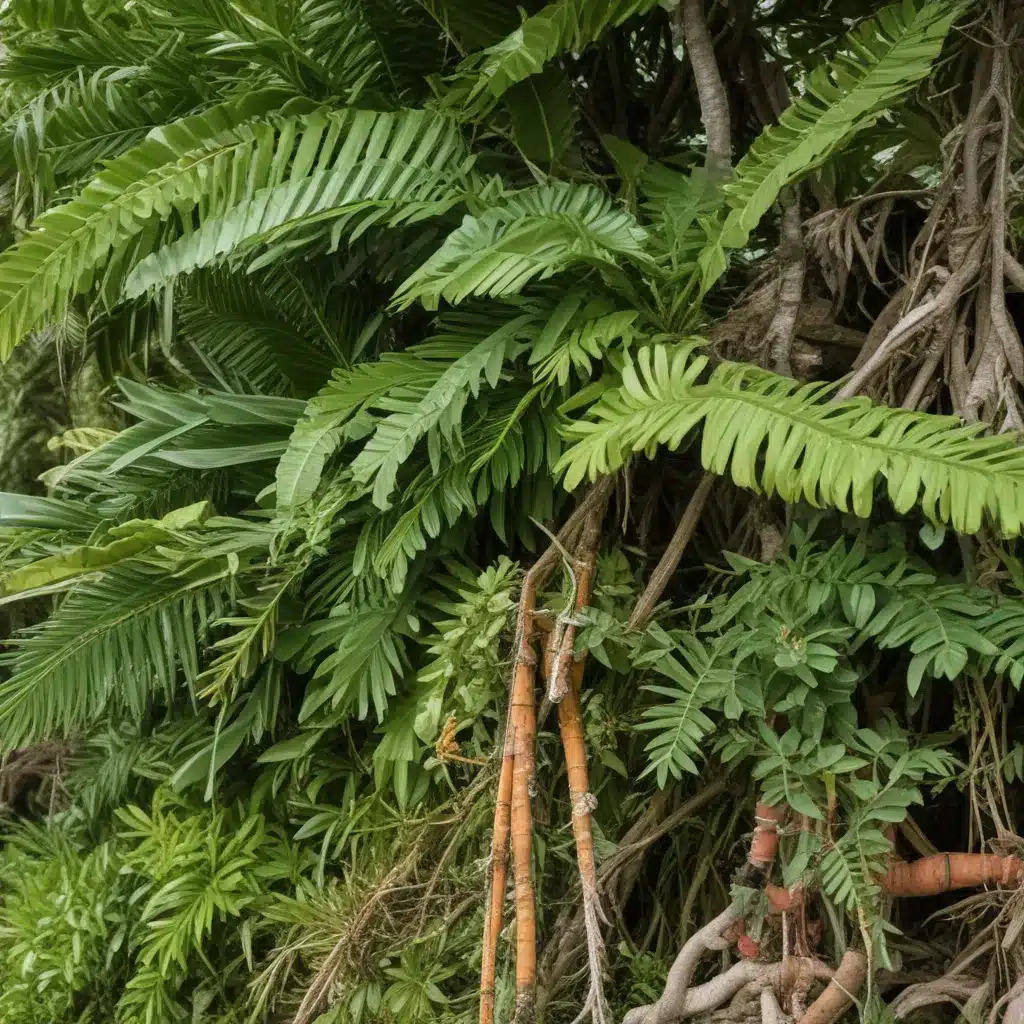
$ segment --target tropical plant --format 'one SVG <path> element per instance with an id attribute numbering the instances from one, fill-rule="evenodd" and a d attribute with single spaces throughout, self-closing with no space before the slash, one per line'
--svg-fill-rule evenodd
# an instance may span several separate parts
<path id="1" fill-rule="evenodd" d="M 1024 526 L 1024 354 L 1014 317 L 1024 273 L 1016 259 L 1022 11 L 1009 0 L 905 0 L 892 4 L 671 0 L 479 0 L 13 0 L 0 11 L 0 346 L 5 458 L 0 507 L 0 1022 L 258 1022 L 672 1021 L 691 1016 L 834 1024 L 857 997 L 865 1014 L 897 1018 L 947 1002 L 971 1020 L 1023 1012 L 1017 783 L 1024 772 L 1016 693 L 1024 676 L 1024 577 L 1016 538 Z M 909 898 L 984 886 L 929 933 Z M 719 973 L 700 964 L 710 949 L 730 958 Z"/>

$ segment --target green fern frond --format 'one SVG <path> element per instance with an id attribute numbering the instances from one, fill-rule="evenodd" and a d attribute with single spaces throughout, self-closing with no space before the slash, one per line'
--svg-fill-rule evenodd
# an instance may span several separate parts
<path id="1" fill-rule="evenodd" d="M 695 636 L 685 633 L 678 637 L 673 653 L 666 653 L 651 665 L 653 669 L 673 682 L 674 686 L 646 685 L 645 690 L 666 697 L 668 701 L 645 710 L 637 729 L 655 733 L 645 748 L 650 761 L 643 774 L 655 773 L 659 788 L 664 788 L 669 777 L 679 780 L 684 772 L 699 774 L 694 758 L 703 757 L 700 746 L 714 730 L 715 724 L 704 711 L 717 706 L 732 686 L 736 671 L 732 656 L 735 640 L 730 634 L 715 638 L 708 648 Z"/>
<path id="2" fill-rule="evenodd" d="M 236 598 L 237 607 L 231 615 L 213 621 L 211 629 L 226 629 L 230 631 L 211 646 L 215 657 L 197 680 L 201 695 L 212 704 L 229 702 L 234 699 L 238 686 L 251 678 L 259 667 L 272 655 L 277 642 L 279 629 L 290 599 L 308 565 L 306 560 L 295 557 L 286 568 L 275 571 L 267 579 L 259 581 L 249 594 Z"/>
<path id="3" fill-rule="evenodd" d="M 307 639 L 298 662 L 303 671 L 316 664 L 312 682 L 308 685 L 298 719 L 308 726 L 319 724 L 319 718 L 312 719 L 317 712 L 332 719 L 341 719 L 354 713 L 361 720 L 366 718 L 372 703 L 378 723 L 386 718 L 389 700 L 397 693 L 397 682 L 408 666 L 404 635 L 410 631 L 409 612 L 403 597 L 373 600 L 353 607 L 340 606 L 328 618 L 304 627 L 300 634 Z M 329 651 L 321 661 L 319 656 Z"/>
<path id="4" fill-rule="evenodd" d="M 610 348 L 619 343 L 627 350 L 637 333 L 636 322 L 640 317 L 639 310 L 619 310 L 610 299 L 593 294 L 581 288 L 572 290 L 560 300 L 531 348 L 529 362 L 533 368 L 534 380 L 543 385 L 555 381 L 560 385 L 567 385 L 571 371 L 575 371 L 585 380 L 591 376 L 593 362 L 602 360 Z"/>
<path id="5" fill-rule="evenodd" d="M 778 125 L 767 128 L 736 167 L 735 178 L 725 187 L 730 209 L 723 226 L 700 256 L 704 289 L 709 288 L 725 269 L 724 248 L 741 248 L 784 186 L 810 171 L 858 131 L 873 124 L 889 106 L 928 74 L 953 23 L 966 6 L 963 0 L 901 0 L 858 25 L 841 44 L 833 63 L 815 68 L 801 90 L 799 97 L 783 114 Z"/>
<path id="6" fill-rule="evenodd" d="M 385 353 L 380 360 L 360 364 L 349 370 L 337 371 L 334 378 L 306 406 L 303 416 L 296 424 L 287 450 L 280 460 L 277 471 L 277 499 L 279 507 L 286 508 L 300 504 L 311 497 L 319 483 L 327 460 L 347 437 L 363 437 L 368 431 L 368 423 L 358 417 L 366 410 L 377 407 L 384 397 L 393 391 L 420 389 L 426 394 L 456 361 L 471 352 L 480 334 L 454 338 L 450 330 L 443 341 L 423 344 L 401 353 Z"/>
<path id="7" fill-rule="evenodd" d="M 429 540 L 438 538 L 465 517 L 489 505 L 491 526 L 501 539 L 508 539 L 509 531 L 505 522 L 505 499 L 507 492 L 519 487 L 530 473 L 546 476 L 561 452 L 554 416 L 535 402 L 540 389 L 532 389 L 510 399 L 505 394 L 491 407 L 486 406 L 477 419 L 465 429 L 461 445 L 438 464 L 425 466 L 408 484 L 402 486 L 402 500 L 390 515 L 372 518 L 361 533 L 355 561 L 359 568 L 371 565 L 375 574 L 386 580 L 393 593 L 402 591 L 411 562 L 428 547 Z M 542 509 L 530 496 L 529 506 L 536 514 Z"/>
<path id="8" fill-rule="evenodd" d="M 441 298 L 455 305 L 471 296 L 501 297 L 519 293 L 530 281 L 546 279 L 576 263 L 612 264 L 616 255 L 643 261 L 646 233 L 627 210 L 617 205 L 607 194 L 591 186 L 554 182 L 516 193 L 479 216 L 467 216 L 460 227 L 449 236 L 439 250 L 400 286 L 393 301 L 401 310 L 419 299 L 427 309 L 436 309 Z"/>
<path id="9" fill-rule="evenodd" d="M 200 636 L 210 621 L 222 614 L 229 568 L 224 562 L 221 567 L 175 577 L 161 567 L 118 567 L 98 580 L 81 583 L 44 624 L 14 638 L 4 659 L 11 675 L 0 684 L 0 721 L 6 750 L 56 734 L 65 735 L 95 720 L 105 710 L 123 709 L 140 718 L 158 695 L 169 702 L 177 692 L 179 672 L 191 690 L 199 675 Z"/>
<path id="10" fill-rule="evenodd" d="M 222 166 L 229 153 L 250 161 L 273 146 L 275 130 L 270 126 L 243 123 L 282 104 L 281 93 L 270 91 L 250 95 L 154 131 L 144 143 L 110 163 L 75 200 L 45 212 L 22 240 L 0 254 L 0 359 L 5 359 L 26 333 L 63 311 L 70 298 L 91 286 L 97 268 L 113 254 L 124 253 L 134 240 L 133 260 L 145 255 L 145 247 L 155 244 L 154 216 L 168 218 L 181 202 L 187 208 L 207 194 L 209 168 Z"/>
<path id="11" fill-rule="evenodd" d="M 697 342 L 675 346 L 654 345 L 640 351 L 637 362 L 623 370 L 623 386 L 608 393 L 591 410 L 589 419 L 572 424 L 568 433 L 577 441 L 560 462 L 570 489 L 586 476 L 593 478 L 619 468 L 632 451 L 678 448 L 692 429 L 703 423 L 701 458 L 705 468 L 720 474 L 730 473 L 737 484 L 817 506 L 830 506 L 866 517 L 871 511 L 876 480 L 885 479 L 892 504 L 901 514 L 918 505 L 930 520 L 951 523 L 959 532 L 977 533 L 987 515 L 1007 535 L 1019 534 L 1024 524 L 1024 451 L 1010 435 L 985 436 L 983 425 L 964 426 L 957 417 L 930 415 L 872 405 L 866 397 L 831 403 L 824 400 L 832 385 L 804 384 L 742 364 L 721 363 L 705 384 L 698 383 L 709 357 L 695 352 Z"/>
<path id="12" fill-rule="evenodd" d="M 200 194 L 200 227 L 144 258 L 125 281 L 125 294 L 131 298 L 246 247 L 280 238 L 282 232 L 329 222 L 335 246 L 343 229 L 357 233 L 376 223 L 394 224 L 441 213 L 481 186 L 471 173 L 472 160 L 456 121 L 426 110 L 406 110 L 390 113 L 356 110 L 343 110 L 280 123 L 279 133 L 262 136 L 252 152 L 235 151 L 220 176 L 220 181 Z"/>
<path id="13" fill-rule="evenodd" d="M 126 78 L 106 69 L 87 77 L 80 71 L 77 79 L 42 93 L 0 128 L 0 167 L 20 174 L 19 187 L 34 189 L 48 199 L 58 185 L 73 183 L 94 170 L 101 160 L 109 159 L 142 142 L 148 132 L 188 114 L 201 102 L 198 94 L 187 86 L 175 90 L 161 89 L 144 73 Z"/>
<path id="14" fill-rule="evenodd" d="M 435 431 L 447 443 L 458 443 L 459 427 L 466 402 L 470 396 L 477 397 L 483 378 L 491 388 L 497 388 L 505 362 L 513 356 L 534 323 L 534 315 L 525 313 L 503 323 L 449 365 L 438 379 L 426 390 L 408 388 L 390 391 L 385 402 L 376 403 L 390 414 L 378 423 L 373 434 L 352 464 L 353 478 L 360 484 L 373 484 L 372 498 L 378 508 L 388 509 L 400 467 L 409 457 L 421 438 Z M 489 328 L 494 317 L 452 314 L 443 323 L 451 333 L 439 333 L 434 343 L 463 343 L 466 338 L 480 337 L 481 328 Z"/>
<path id="15" fill-rule="evenodd" d="M 329 288 L 318 279 L 286 264 L 269 273 L 241 275 L 218 271 L 192 276 L 175 301 L 180 329 L 206 361 L 211 361 L 225 374 L 236 377 L 262 392 L 285 393 L 290 385 L 306 395 L 325 383 L 335 366 L 347 363 L 353 338 L 357 338 L 368 317 L 364 302 L 354 289 Z"/>
<path id="16" fill-rule="evenodd" d="M 525 18 L 520 27 L 498 42 L 464 60 L 456 73 L 449 81 L 449 90 L 444 100 L 449 104 L 463 106 L 472 117 L 479 117 L 487 113 L 511 87 L 533 75 L 541 73 L 548 62 L 563 53 L 580 52 L 606 32 L 636 15 L 645 13 L 656 6 L 657 0 L 555 0 L 533 16 Z"/>

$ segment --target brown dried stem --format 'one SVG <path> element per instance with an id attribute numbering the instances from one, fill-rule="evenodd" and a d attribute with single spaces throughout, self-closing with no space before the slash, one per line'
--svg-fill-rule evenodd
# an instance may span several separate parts
<path id="1" fill-rule="evenodd" d="M 643 629 L 649 620 L 694 533 L 701 514 L 714 485 L 714 474 L 705 473 L 690 499 L 665 552 L 652 573 L 646 588 L 634 607 L 628 626 L 635 630 Z"/>

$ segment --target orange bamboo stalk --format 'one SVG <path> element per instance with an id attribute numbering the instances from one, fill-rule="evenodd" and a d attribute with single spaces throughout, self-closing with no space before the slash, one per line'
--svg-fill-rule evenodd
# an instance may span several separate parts
<path id="1" fill-rule="evenodd" d="M 1024 862 L 1017 857 L 962 853 L 949 853 L 926 857 L 907 863 L 892 864 L 882 882 L 883 889 L 891 896 L 923 896 L 934 895 L 957 889 L 976 887 L 990 884 L 1017 887 L 1024 883 Z"/>
<path id="2" fill-rule="evenodd" d="M 493 1024 L 498 940 L 502 927 L 507 878 L 510 834 L 515 729 L 510 715 L 507 723 L 497 790 L 492 839 L 490 892 L 486 909 L 482 944 L 480 1024 Z"/>
<path id="3" fill-rule="evenodd" d="M 493 1024 L 498 940 L 501 932 L 508 867 L 509 842 L 511 838 L 515 863 L 517 924 L 517 1017 L 519 1013 L 520 977 L 526 992 L 536 991 L 536 926 L 532 879 L 530 873 L 532 838 L 532 816 L 529 791 L 533 773 L 536 724 L 533 689 L 536 658 L 533 645 L 535 599 L 536 591 L 558 563 L 558 546 L 552 543 L 524 578 L 517 618 L 516 657 L 496 799 L 491 857 L 491 884 L 485 916 L 481 958 L 480 1024 Z M 597 481 L 559 531 L 559 542 L 568 542 L 596 505 L 603 506 L 615 483 L 612 475 Z M 528 1009 L 532 1017 L 532 997 Z"/>
<path id="4" fill-rule="evenodd" d="M 920 858 L 911 862 L 894 862 L 878 881 L 886 895 L 897 897 L 921 897 L 935 895 L 950 891 L 987 885 L 998 885 L 1015 888 L 1024 885 L 1024 861 L 1016 857 L 963 853 L 944 853 Z M 768 885 L 765 889 L 770 911 L 780 913 L 794 910 L 804 902 L 805 894 L 802 886 L 797 886 L 791 891 L 775 885 Z"/>
<path id="5" fill-rule="evenodd" d="M 771 866 L 775 858 L 778 846 L 778 826 L 784 821 L 787 809 L 784 805 L 772 806 L 759 802 L 755 809 L 756 824 L 748 853 L 748 860 L 751 865 L 765 871 Z"/>
<path id="6" fill-rule="evenodd" d="M 580 706 L 580 692 L 585 664 L 582 658 L 571 663 L 566 695 L 558 707 L 558 721 L 566 760 L 568 781 L 572 807 L 572 822 L 579 870 L 584 887 L 596 896 L 597 882 L 591 814 L 592 797 L 589 790 L 589 775 Z M 575 612 L 580 612 L 589 605 L 593 587 L 601 515 L 599 510 L 588 522 L 580 546 L 581 557 L 578 563 Z M 560 657 L 572 656 L 576 627 L 568 625 L 565 632 Z M 552 671 L 560 671 L 557 663 Z"/>
<path id="7" fill-rule="evenodd" d="M 492 839 L 490 892 L 486 909 L 481 953 L 480 1024 L 493 1024 L 494 1014 L 498 939 L 502 929 L 512 827 L 513 786 L 519 717 L 517 706 L 522 703 L 524 687 L 532 695 L 533 652 L 531 644 L 532 616 L 535 600 L 533 581 L 529 573 L 523 585 L 518 616 L 519 638 L 497 789 Z M 528 656 L 524 664 L 524 653 Z"/>
<path id="8" fill-rule="evenodd" d="M 520 608 L 523 620 L 517 655 L 511 705 L 511 721 L 514 725 L 512 782 L 511 787 L 511 840 L 515 885 L 516 929 L 516 1021 L 532 1021 L 536 996 L 536 911 L 532 871 L 532 818 L 531 791 L 535 768 L 536 713 L 534 688 L 536 657 L 533 642 L 533 614 L 534 594 L 531 580 L 525 587 Z"/>

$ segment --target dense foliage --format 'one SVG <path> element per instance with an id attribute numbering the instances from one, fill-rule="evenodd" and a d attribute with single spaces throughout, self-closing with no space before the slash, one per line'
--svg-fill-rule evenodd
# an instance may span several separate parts
<path id="1" fill-rule="evenodd" d="M 884 8 L 857 0 L 529 0 L 10 0 L 0 10 L 0 391 L 3 413 L 0 513 L 0 1020 L 3 1024 L 441 1021 L 670 1021 L 689 1016 L 833 1024 L 854 996 L 864 1018 L 1024 1019 L 1017 783 L 1024 775 L 1017 692 L 1024 677 L 1024 454 L 1019 292 L 1021 9 L 1016 0 L 902 0 Z"/>

